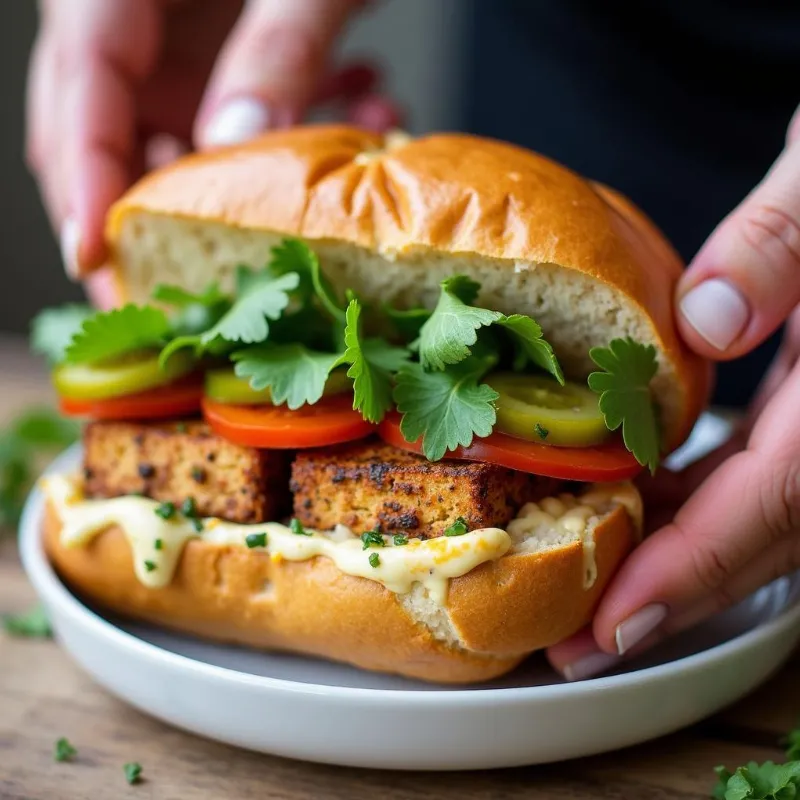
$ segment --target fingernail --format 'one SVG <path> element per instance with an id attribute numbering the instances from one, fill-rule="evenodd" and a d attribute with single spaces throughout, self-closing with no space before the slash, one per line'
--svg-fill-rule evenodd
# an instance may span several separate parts
<path id="1" fill-rule="evenodd" d="M 221 146 L 243 142 L 252 138 L 267 129 L 270 123 L 271 114 L 269 108 L 263 103 L 252 98 L 243 97 L 232 100 L 223 106 L 211 119 L 201 137 L 204 145 L 209 146 Z"/>
<path id="2" fill-rule="evenodd" d="M 619 656 L 602 652 L 595 652 L 580 659 L 573 663 L 562 668 L 562 673 L 569 682 L 583 680 L 598 675 L 617 665 L 621 660 Z"/>
<path id="3" fill-rule="evenodd" d="M 63 264 L 68 276 L 74 280 L 79 277 L 78 251 L 80 240 L 80 233 L 77 221 L 72 217 L 68 217 L 63 223 L 60 236 L 60 245 Z"/>
<path id="4" fill-rule="evenodd" d="M 747 323 L 750 315 L 748 303 L 736 287 L 726 280 L 717 278 L 704 281 L 689 291 L 680 302 L 680 309 L 685 319 L 703 339 L 719 350 L 725 350 L 740 335 Z"/>
<path id="5" fill-rule="evenodd" d="M 615 636 L 618 653 L 622 655 L 640 642 L 663 622 L 667 615 L 668 609 L 666 605 L 659 603 L 655 603 L 643 607 L 617 626 Z"/>

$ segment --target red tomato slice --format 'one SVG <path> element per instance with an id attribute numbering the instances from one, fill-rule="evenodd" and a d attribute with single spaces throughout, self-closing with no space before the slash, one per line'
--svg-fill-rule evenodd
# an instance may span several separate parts
<path id="1" fill-rule="evenodd" d="M 195 415 L 199 411 L 203 392 L 203 380 L 193 377 L 175 383 L 134 394 L 99 400 L 81 400 L 59 397 L 59 406 L 62 413 L 68 416 L 87 417 L 98 420 L 132 420 L 172 418 Z"/>
<path id="2" fill-rule="evenodd" d="M 446 458 L 492 463 L 523 472 L 560 479 L 587 482 L 609 482 L 631 479 L 643 471 L 641 466 L 617 437 L 599 446 L 583 448 L 549 446 L 526 441 L 500 433 L 494 433 L 485 438 L 475 438 L 470 447 L 460 447 L 446 454 Z M 407 442 L 400 431 L 400 414 L 392 413 L 383 420 L 378 431 L 380 437 L 389 444 L 418 454 L 422 454 L 421 439 L 413 443 Z"/>
<path id="3" fill-rule="evenodd" d="M 284 406 L 238 406 L 219 403 L 204 397 L 202 404 L 204 417 L 213 430 L 227 440 L 245 446 L 270 449 L 295 449 L 315 447 L 345 442 L 362 438 L 374 432 L 375 426 L 363 419 L 360 413 L 352 409 L 352 397 L 348 395 L 334 395 L 313 405 L 307 405 L 293 411 Z"/>

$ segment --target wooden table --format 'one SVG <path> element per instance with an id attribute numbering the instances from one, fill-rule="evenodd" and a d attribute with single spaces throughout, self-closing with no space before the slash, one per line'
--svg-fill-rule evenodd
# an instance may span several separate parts
<path id="1" fill-rule="evenodd" d="M 92 683 L 52 641 L 13 639 L 0 632 L 0 799 L 97 800 L 104 798 L 145 798 L 163 800 L 207 800 L 211 798 L 253 798 L 259 800 L 310 798 L 393 800 L 433 798 L 499 798 L 666 800 L 707 797 L 714 780 L 712 768 L 720 762 L 733 767 L 751 760 L 782 759 L 777 740 L 800 718 L 800 659 L 796 658 L 764 688 L 725 713 L 679 734 L 621 752 L 558 765 L 501 771 L 440 774 L 390 773 L 337 768 L 301 763 L 241 751 L 174 730 L 129 708 Z M 42 368 L 25 355 L 21 342 L 0 341 L 0 423 L 30 403 L 50 398 Z M 0 539 L 0 613 L 23 611 L 34 602 L 34 595 L 21 570 L 12 538 Z M 55 763 L 52 756 L 54 741 L 64 735 L 80 750 L 73 763 Z M 143 764 L 146 781 L 130 788 L 123 779 L 122 764 L 134 760 Z"/>

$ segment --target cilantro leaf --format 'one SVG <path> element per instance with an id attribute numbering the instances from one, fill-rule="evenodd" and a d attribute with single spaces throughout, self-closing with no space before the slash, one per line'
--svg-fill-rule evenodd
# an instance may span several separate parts
<path id="1" fill-rule="evenodd" d="M 66 350 L 76 333 L 81 329 L 84 322 L 95 314 L 94 310 L 87 305 L 70 304 L 55 308 L 43 309 L 31 322 L 31 346 L 33 350 L 45 356 L 49 362 L 55 364 L 63 361 Z"/>
<path id="2" fill-rule="evenodd" d="M 34 408 L 19 417 L 8 427 L 0 433 L 0 525 L 13 525 L 18 521 L 25 497 L 32 485 L 37 468 L 37 461 L 40 455 L 62 449 L 76 440 L 80 427 L 75 423 L 61 418 L 50 408 Z"/>
<path id="3" fill-rule="evenodd" d="M 515 369 L 522 370 L 529 361 L 550 373 L 563 385 L 564 381 L 563 373 L 550 344 L 542 338 L 542 328 L 531 318 L 520 314 L 508 315 L 470 305 L 476 298 L 480 285 L 463 275 L 457 275 L 442 281 L 440 298 L 434 311 L 421 327 L 419 337 L 412 346 L 418 347 L 422 365 L 427 369 L 442 370 L 449 364 L 456 364 L 469 356 L 478 339 L 478 329 L 495 324 L 501 326 L 511 338 L 516 348 Z"/>
<path id="4" fill-rule="evenodd" d="M 477 340 L 477 329 L 490 325 L 502 317 L 500 313 L 467 305 L 462 298 L 474 298 L 477 292 L 477 284 L 462 275 L 457 275 L 442 281 L 441 292 L 437 305 L 429 319 L 421 327 L 419 338 L 415 344 L 418 348 L 422 365 L 425 369 L 444 370 L 447 365 L 459 363 L 470 355 L 470 348 Z"/>
<path id="5" fill-rule="evenodd" d="M 322 396 L 330 370 L 339 362 L 340 354 L 315 352 L 299 344 L 271 345 L 265 344 L 232 353 L 231 357 L 236 363 L 235 374 L 240 377 L 250 378 L 250 386 L 256 390 L 270 389 L 272 402 L 276 405 L 287 404 L 289 409 L 295 410 L 306 404 L 315 404 Z"/>
<path id="6" fill-rule="evenodd" d="M 402 349 L 392 347 L 381 340 L 361 340 L 359 326 L 361 307 L 358 300 L 351 298 L 346 311 L 346 323 L 344 335 L 345 352 L 335 363 L 340 364 L 346 363 L 350 364 L 347 375 L 354 380 L 354 401 L 353 408 L 360 411 L 365 420 L 375 423 L 381 421 L 385 414 L 392 406 L 392 373 L 403 361 L 401 354 L 406 352 Z"/>
<path id="7" fill-rule="evenodd" d="M 716 768 L 718 783 L 714 790 L 713 797 L 720 800 L 791 800 L 800 794 L 800 761 L 795 761 L 784 764 L 778 764 L 768 761 L 759 765 L 755 761 L 739 768 L 732 774 L 723 767 Z"/>
<path id="8" fill-rule="evenodd" d="M 624 444 L 642 466 L 647 465 L 652 473 L 658 464 L 660 453 L 660 440 L 658 420 L 649 385 L 658 368 L 655 348 L 651 345 L 646 346 L 629 338 L 613 340 L 608 348 L 593 348 L 590 352 L 590 358 L 605 372 L 594 372 L 588 376 L 588 386 L 600 395 L 599 406 L 609 430 L 615 430 L 622 426 Z"/>
<path id="9" fill-rule="evenodd" d="M 518 314 L 514 314 L 497 319 L 497 324 L 501 325 L 511 336 L 517 349 L 517 355 L 514 366 L 515 370 L 523 370 L 529 360 L 555 377 L 558 382 L 563 386 L 565 382 L 563 372 L 550 344 L 542 338 L 542 330 L 539 324 L 529 317 Z"/>
<path id="10" fill-rule="evenodd" d="M 295 273 L 287 273 L 276 278 L 267 270 L 255 272 L 241 265 L 237 270 L 237 298 L 233 304 L 212 327 L 200 334 L 177 337 L 161 351 L 160 360 L 163 365 L 176 351 L 185 347 L 193 347 L 199 353 L 212 348 L 222 342 L 240 342 L 246 344 L 264 342 L 269 334 L 268 320 L 277 320 L 289 303 L 289 292 L 298 287 L 300 277 Z"/>
<path id="11" fill-rule="evenodd" d="M 271 250 L 272 259 L 270 269 L 274 275 L 280 276 L 293 272 L 299 275 L 299 291 L 305 304 L 315 294 L 323 307 L 331 317 L 341 323 L 345 323 L 345 312 L 340 306 L 332 286 L 322 273 L 317 255 L 306 243 L 299 239 L 288 238 Z"/>
<path id="12" fill-rule="evenodd" d="M 66 737 L 61 737 L 56 742 L 54 750 L 54 760 L 57 762 L 63 762 L 71 760 L 78 752 L 76 748 L 70 743 Z"/>
<path id="13" fill-rule="evenodd" d="M 785 738 L 782 743 L 786 748 L 786 755 L 788 760 L 792 761 L 800 759 L 800 727 L 796 727 Z"/>
<path id="14" fill-rule="evenodd" d="M 123 770 L 125 778 L 128 784 L 133 785 L 140 782 L 143 769 L 139 763 L 131 762 L 123 765 Z"/>
<path id="15" fill-rule="evenodd" d="M 13 636 L 32 638 L 48 638 L 52 636 L 52 630 L 47 616 L 42 606 L 38 605 L 27 612 L 17 615 L 6 615 L 2 617 L 3 626 L 7 633 Z"/>
<path id="16" fill-rule="evenodd" d="M 97 312 L 85 320 L 65 350 L 65 361 L 72 363 L 95 363 L 118 357 L 139 349 L 162 346 L 170 332 L 170 324 L 164 312 L 151 306 L 138 306 L 129 304 L 121 308 L 103 312 Z"/>
<path id="17" fill-rule="evenodd" d="M 494 403 L 500 395 L 489 386 L 479 383 L 480 378 L 492 367 L 494 359 L 473 357 L 441 371 L 426 372 L 419 363 L 406 364 L 397 374 L 394 396 L 398 410 L 402 414 L 401 431 L 407 441 L 414 442 L 423 437 L 422 446 L 424 455 L 431 461 L 438 461 L 450 450 L 471 444 L 474 436 L 484 437 L 490 434 L 496 420 Z"/>
<path id="18" fill-rule="evenodd" d="M 153 299 L 178 308 L 184 308 L 191 305 L 199 305 L 207 307 L 211 307 L 226 300 L 226 295 L 220 291 L 218 283 L 214 282 L 207 287 L 201 294 L 191 293 L 180 287 L 172 285 L 162 284 L 157 285 L 151 295 Z"/>

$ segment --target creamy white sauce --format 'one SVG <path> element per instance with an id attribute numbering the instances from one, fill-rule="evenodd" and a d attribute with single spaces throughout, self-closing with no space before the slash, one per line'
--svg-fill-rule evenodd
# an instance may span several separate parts
<path id="1" fill-rule="evenodd" d="M 512 547 L 511 538 L 506 531 L 496 528 L 478 529 L 456 537 L 443 536 L 428 540 L 410 539 L 407 545 L 395 545 L 391 536 L 383 536 L 384 546 L 372 546 L 365 550 L 361 539 L 342 525 L 330 532 L 309 531 L 311 536 L 295 534 L 286 526 L 275 522 L 242 525 L 213 518 L 203 519 L 203 530 L 198 533 L 191 522 L 177 513 L 169 520 L 163 520 L 154 512 L 160 503 L 144 498 L 127 496 L 105 500 L 84 500 L 75 481 L 63 476 L 51 476 L 44 481 L 45 492 L 62 519 L 61 541 L 65 547 L 82 547 L 101 531 L 116 525 L 124 532 L 131 546 L 137 578 L 148 587 L 163 587 L 171 581 L 185 542 L 194 538 L 220 545 L 247 546 L 247 535 L 266 533 L 266 546 L 252 549 L 268 553 L 273 560 L 304 561 L 320 556 L 329 558 L 343 573 L 376 581 L 395 593 L 408 593 L 416 582 L 423 585 L 437 602 L 445 605 L 449 579 L 466 574 L 482 563 L 500 558 Z"/>
<path id="2" fill-rule="evenodd" d="M 137 579 L 152 589 L 166 586 L 171 581 L 186 542 L 195 538 L 215 544 L 247 547 L 248 535 L 266 533 L 266 545 L 251 548 L 268 554 L 274 561 L 303 561 L 318 557 L 328 557 L 343 573 L 376 581 L 397 594 L 406 594 L 419 583 L 434 601 L 445 606 L 450 579 L 464 575 L 484 563 L 498 559 L 510 551 L 533 554 L 579 541 L 583 549 L 583 588 L 590 589 L 596 580 L 594 528 L 603 515 L 620 505 L 628 510 L 637 528 L 641 523 L 641 502 L 637 492 L 629 484 L 597 485 L 579 497 L 566 494 L 526 504 L 504 530 L 497 528 L 476 529 L 461 536 L 409 540 L 407 545 L 395 545 L 392 536 L 382 536 L 384 546 L 364 547 L 360 537 L 342 524 L 327 532 L 309 531 L 310 535 L 294 534 L 290 528 L 276 522 L 242 525 L 213 518 L 203 518 L 201 532 L 179 512 L 166 521 L 156 514 L 159 502 L 131 495 L 109 499 L 84 499 L 78 478 L 58 474 L 43 479 L 43 489 L 62 520 L 61 543 L 68 548 L 84 546 L 104 530 L 116 525 L 123 531 L 131 547 Z"/>

